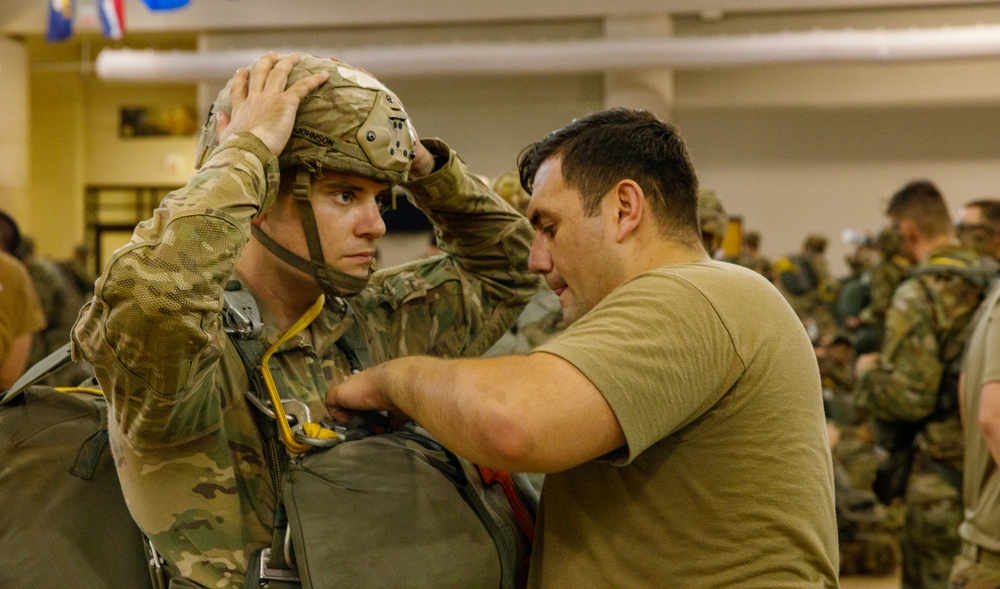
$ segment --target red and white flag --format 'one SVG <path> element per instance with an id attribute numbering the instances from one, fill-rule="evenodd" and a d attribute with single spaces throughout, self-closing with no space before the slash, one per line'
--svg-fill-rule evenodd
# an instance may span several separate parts
<path id="1" fill-rule="evenodd" d="M 125 30 L 124 19 L 123 0 L 98 0 L 98 6 L 102 31 L 105 38 L 114 39 L 122 39 Z"/>

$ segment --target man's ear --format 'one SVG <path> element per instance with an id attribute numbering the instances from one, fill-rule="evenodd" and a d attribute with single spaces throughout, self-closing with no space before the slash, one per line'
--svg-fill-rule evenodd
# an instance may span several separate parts
<path id="1" fill-rule="evenodd" d="M 634 232 L 639 225 L 645 212 L 645 196 L 642 189 L 636 182 L 627 179 L 619 182 L 612 190 L 613 196 L 612 201 L 616 222 L 616 241 L 621 242 Z"/>

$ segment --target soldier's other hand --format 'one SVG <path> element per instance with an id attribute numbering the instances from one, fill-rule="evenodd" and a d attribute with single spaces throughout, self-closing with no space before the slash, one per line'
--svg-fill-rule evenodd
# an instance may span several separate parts
<path id="1" fill-rule="evenodd" d="M 855 376 L 859 378 L 876 367 L 880 360 L 880 353 L 867 353 L 869 354 L 864 354 L 858 357 L 855 364 Z"/>
<path id="2" fill-rule="evenodd" d="M 230 95 L 232 102 L 232 115 L 218 118 L 220 142 L 236 132 L 248 131 L 260 138 L 274 155 L 279 155 L 290 137 L 297 109 L 301 100 L 328 79 L 330 73 L 325 70 L 298 80 L 286 88 L 289 73 L 300 60 L 299 54 L 293 54 L 280 58 L 272 51 L 256 62 L 251 71 L 241 67 L 232 78 L 230 86 Z"/>
<path id="3" fill-rule="evenodd" d="M 414 157 L 411 163 L 410 174 L 410 178 L 414 179 L 426 176 L 434 172 L 435 162 L 435 157 L 423 146 L 414 130 Z"/>
<path id="4" fill-rule="evenodd" d="M 394 410 L 395 406 L 385 399 L 380 390 L 379 373 L 381 368 L 377 366 L 355 374 L 339 384 L 332 386 L 327 392 L 325 403 L 331 417 L 339 421 L 348 421 L 352 415 L 352 411 L 371 411 Z"/>

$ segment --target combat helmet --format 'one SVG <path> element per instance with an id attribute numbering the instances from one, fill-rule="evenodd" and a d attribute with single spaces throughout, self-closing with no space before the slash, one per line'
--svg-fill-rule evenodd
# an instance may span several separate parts
<path id="1" fill-rule="evenodd" d="M 494 178 L 490 183 L 491 189 L 522 214 L 525 214 L 527 209 L 530 198 L 530 194 L 522 187 L 518 169 L 513 169 L 505 172 Z"/>
<path id="2" fill-rule="evenodd" d="M 703 244 L 710 256 L 721 246 L 728 224 L 728 217 L 720 200 L 714 190 L 703 189 L 699 192 L 698 201 L 698 215 Z"/>
<path id="3" fill-rule="evenodd" d="M 398 97 L 369 73 L 340 61 L 303 54 L 289 74 L 287 85 L 324 70 L 330 73 L 329 79 L 300 101 L 290 139 L 277 159 L 281 173 L 294 173 L 293 195 L 298 205 L 310 256 L 308 261 L 279 245 L 256 226 L 252 226 L 252 236 L 282 260 L 300 270 L 314 276 L 322 289 L 329 295 L 340 297 L 353 295 L 364 289 L 369 280 L 338 271 L 326 264 L 312 207 L 309 201 L 312 177 L 328 169 L 395 184 L 406 181 L 414 151 L 415 135 L 408 117 Z M 216 130 L 219 112 L 230 114 L 232 107 L 228 83 L 217 97 L 200 138 L 195 165 L 200 168 L 219 144 Z"/>

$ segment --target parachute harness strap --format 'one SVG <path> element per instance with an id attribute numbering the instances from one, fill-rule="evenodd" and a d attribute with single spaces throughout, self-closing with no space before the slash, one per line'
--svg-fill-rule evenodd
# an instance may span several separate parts
<path id="1" fill-rule="evenodd" d="M 87 393 L 92 394 L 98 396 L 103 396 L 103 391 L 97 388 L 83 387 L 54 387 L 56 391 L 69 393 L 74 392 Z"/>
<path id="2" fill-rule="evenodd" d="M 263 355 L 261 369 L 278 429 L 279 438 L 290 452 L 296 454 L 302 454 L 310 450 L 318 444 L 301 442 L 291 429 L 283 402 L 279 395 L 269 364 L 270 358 L 282 345 L 309 325 L 319 314 L 325 303 L 325 296 L 321 294 L 316 301 Z M 342 440 L 343 436 L 332 430 L 323 427 L 319 424 L 300 419 L 299 423 L 306 438 L 312 438 L 318 441 L 325 440 L 336 443 Z"/>

